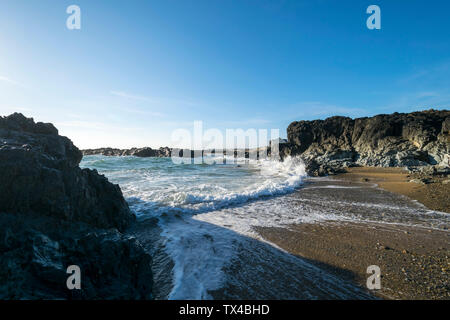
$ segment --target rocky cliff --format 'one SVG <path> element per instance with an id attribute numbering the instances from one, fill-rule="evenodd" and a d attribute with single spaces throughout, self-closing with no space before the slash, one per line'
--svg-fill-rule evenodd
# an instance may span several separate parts
<path id="1" fill-rule="evenodd" d="M 113 185 L 103 176 L 92 170 L 78 168 L 82 154 L 68 138 L 59 136 L 56 128 L 52 124 L 37 123 L 21 114 L 16 113 L 6 117 L 0 117 L 0 254 L 0 299 L 54 299 L 77 298 L 102 299 L 115 298 L 151 298 L 152 276 L 150 265 L 151 259 L 136 240 L 121 233 L 135 220 L 135 216 L 131 213 L 118 185 Z M 82 290 L 68 290 L 66 284 L 68 265 L 79 265 L 82 276 Z"/>
<path id="2" fill-rule="evenodd" d="M 158 149 L 153 149 L 149 147 L 142 148 L 121 149 L 113 148 L 106 148 L 88 149 L 82 150 L 83 155 L 94 155 L 115 156 L 126 156 L 149 157 L 170 157 L 172 150 L 167 147 L 162 147 Z"/>
<path id="3" fill-rule="evenodd" d="M 409 167 L 432 166 L 436 171 L 450 166 L 450 111 L 446 110 L 441 111 L 429 110 L 420 112 L 385 114 L 369 117 L 353 119 L 346 117 L 333 117 L 322 120 L 292 122 L 287 129 L 288 143 L 280 145 L 281 156 L 285 157 L 289 155 L 302 157 L 307 164 L 311 174 L 316 175 L 330 174 L 349 166 L 363 165 L 368 166 L 393 167 Z"/>

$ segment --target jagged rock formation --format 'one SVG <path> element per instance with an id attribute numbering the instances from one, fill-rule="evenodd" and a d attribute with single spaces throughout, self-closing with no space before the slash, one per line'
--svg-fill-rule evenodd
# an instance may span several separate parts
<path id="1" fill-rule="evenodd" d="M 94 155 L 115 156 L 126 156 L 149 157 L 170 157 L 172 150 L 167 147 L 162 147 L 158 149 L 153 149 L 149 147 L 142 148 L 121 149 L 113 148 L 108 148 L 88 149 L 82 150 L 83 155 Z"/>
<path id="2" fill-rule="evenodd" d="M 310 172 L 314 175 L 330 174 L 341 170 L 346 167 L 358 165 L 387 167 L 412 166 L 434 166 L 438 168 L 448 168 L 450 164 L 450 111 L 443 111 L 429 110 L 406 114 L 400 113 L 353 119 L 346 117 L 333 117 L 323 120 L 292 122 L 287 129 L 288 143 L 280 145 L 281 156 L 285 157 L 289 155 L 301 156 L 307 164 Z"/>
<path id="3" fill-rule="evenodd" d="M 158 149 L 153 149 L 149 147 L 125 149 L 120 149 L 107 147 L 105 148 L 89 149 L 81 150 L 84 156 L 94 155 L 113 156 L 125 156 L 148 157 L 172 157 L 172 154 L 178 157 L 185 157 L 189 158 L 202 157 L 213 154 L 221 154 L 236 158 L 241 157 L 246 158 L 259 159 L 263 157 L 267 157 L 267 147 L 250 149 L 246 148 L 236 149 L 232 149 L 214 150 L 216 149 L 198 150 L 182 149 L 176 148 L 162 147 Z"/>
<path id="4" fill-rule="evenodd" d="M 131 213 L 118 185 L 113 185 L 103 176 L 92 170 L 78 168 L 82 154 L 68 138 L 59 136 L 56 128 L 52 124 L 37 123 L 16 113 L 7 117 L 0 117 L 0 254 L 0 299 L 41 299 L 87 298 L 94 299 L 123 298 L 151 298 L 152 276 L 150 265 L 151 257 L 147 255 L 137 241 L 121 233 L 135 220 L 135 216 Z M 79 265 L 82 272 L 82 290 L 68 290 L 66 286 L 66 268 L 70 265 Z"/>

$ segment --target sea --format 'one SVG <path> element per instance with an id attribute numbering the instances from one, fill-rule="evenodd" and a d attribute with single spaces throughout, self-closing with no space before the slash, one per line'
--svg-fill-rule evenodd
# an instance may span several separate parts
<path id="1" fill-rule="evenodd" d="M 429 210 L 421 204 L 406 197 L 387 192 L 370 183 L 349 182 L 330 177 L 313 178 L 307 176 L 304 165 L 300 159 L 288 158 L 284 161 L 229 159 L 223 164 L 176 164 L 169 158 L 142 158 L 129 156 L 119 157 L 93 155 L 83 157 L 80 167 L 96 170 L 107 177 L 111 182 L 119 185 L 131 210 L 137 217 L 138 224 L 146 225 L 149 220 L 149 228 L 139 232 L 145 247 L 152 254 L 154 262 L 154 295 L 156 299 L 371 299 L 375 297 L 366 289 L 330 273 L 316 264 L 287 252 L 262 238 L 256 230 L 257 227 L 289 228 L 292 224 L 331 222 L 336 223 L 355 222 L 369 222 L 421 226 L 426 228 L 445 229 L 449 226 L 449 214 Z M 145 241 L 146 232 L 152 241 Z"/>

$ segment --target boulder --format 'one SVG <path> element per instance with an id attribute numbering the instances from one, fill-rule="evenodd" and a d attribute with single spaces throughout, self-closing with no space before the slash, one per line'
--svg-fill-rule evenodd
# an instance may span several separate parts
<path id="1" fill-rule="evenodd" d="M 57 130 L 50 124 L 34 124 L 33 120 L 16 113 L 8 117 L 0 117 L 0 174 L 2 178 L 0 182 L 0 207 L 2 211 L 13 213 L 33 212 L 71 221 L 80 221 L 88 223 L 96 227 L 125 229 L 136 218 L 130 211 L 118 185 L 113 185 L 103 176 L 94 171 L 77 167 L 83 155 L 68 138 L 59 136 Z"/>
<path id="2" fill-rule="evenodd" d="M 152 281 L 151 258 L 137 241 L 122 233 L 135 221 L 118 185 L 113 184 L 95 170 L 79 169 L 79 163 L 83 155 L 68 138 L 59 136 L 56 128 L 51 124 L 37 123 L 21 114 L 16 113 L 0 119 L 0 299 L 142 299 L 151 298 Z M 82 275 L 82 290 L 67 290 L 66 281 L 68 276 L 66 272 L 68 265 L 79 265 Z"/>
<path id="3" fill-rule="evenodd" d="M 450 163 L 450 111 L 427 110 L 422 112 L 385 114 L 369 117 L 353 119 L 346 117 L 333 117 L 322 120 L 292 122 L 287 129 L 288 143 L 280 149 L 282 158 L 288 156 L 299 156 L 305 159 L 314 159 L 320 165 L 332 166 L 338 168 L 355 165 L 389 167 L 420 166 L 430 166 L 449 167 Z M 317 166 L 312 166 L 310 171 L 316 171 Z"/>
<path id="4" fill-rule="evenodd" d="M 132 153 L 133 156 L 142 157 L 156 157 L 157 155 L 157 151 L 149 147 L 144 147 L 146 148 L 141 148 L 136 150 L 136 151 Z"/>

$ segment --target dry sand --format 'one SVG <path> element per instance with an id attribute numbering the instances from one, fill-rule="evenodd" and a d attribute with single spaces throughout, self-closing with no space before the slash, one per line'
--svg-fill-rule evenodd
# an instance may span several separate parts
<path id="1" fill-rule="evenodd" d="M 404 195 L 410 198 L 418 201 L 430 209 L 450 213 L 450 183 L 442 184 L 449 177 L 431 176 L 425 176 L 417 174 L 410 174 L 401 168 L 383 168 L 361 167 L 354 168 L 349 168 L 347 173 L 340 174 L 334 177 L 341 179 L 359 181 L 365 181 L 378 184 L 379 187 L 388 191 Z M 410 181 L 415 179 L 426 179 L 428 184 L 419 184 Z"/>

